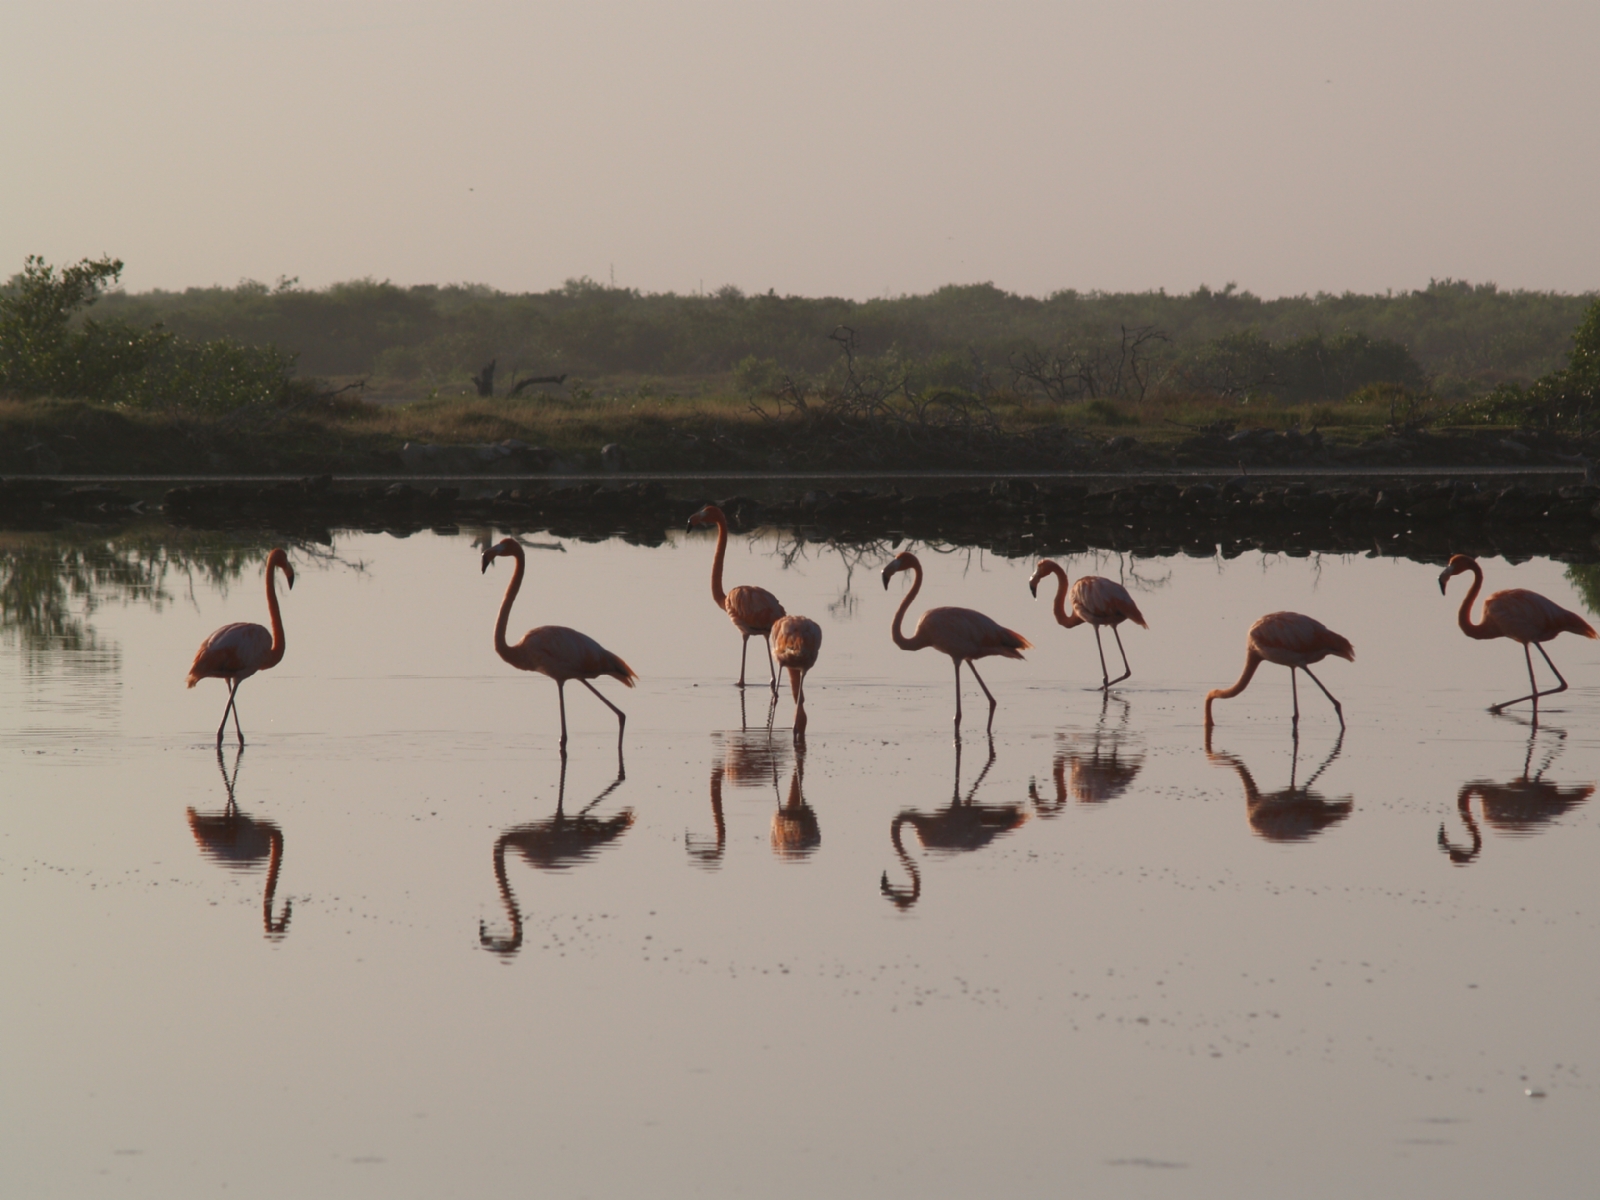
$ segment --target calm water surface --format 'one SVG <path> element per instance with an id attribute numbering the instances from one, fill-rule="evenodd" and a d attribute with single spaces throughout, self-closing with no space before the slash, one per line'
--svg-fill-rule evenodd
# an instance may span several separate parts
<path id="1" fill-rule="evenodd" d="M 949 660 L 894 649 L 887 628 L 905 583 L 879 584 L 880 558 L 759 538 L 733 545 L 728 582 L 763 584 L 825 629 L 804 753 L 790 745 L 786 696 L 769 733 L 766 691 L 737 692 L 739 638 L 708 597 L 709 540 L 695 535 L 659 548 L 566 542 L 535 550 L 511 629 L 562 622 L 592 633 L 640 672 L 638 690 L 598 685 L 630 715 L 621 773 L 612 716 L 578 685 L 567 696 L 574 742 L 561 772 L 554 685 L 501 664 L 490 638 L 509 563 L 482 574 L 473 537 L 347 535 L 326 555 L 296 550 L 284 663 L 240 689 L 247 749 L 212 746 L 224 686 L 182 687 L 196 644 L 225 620 L 265 620 L 258 547 L 146 545 L 80 561 L 51 588 L 13 568 L 0 663 L 0 925 L 9 966 L 0 1001 L 0 1186 L 13 1196 L 894 1196 L 1587 1195 L 1600 1168 L 1600 802 L 1600 644 L 1562 637 L 1551 650 L 1574 687 L 1549 705 L 1540 728 L 1483 710 L 1526 690 L 1520 649 L 1461 637 L 1433 566 L 1385 559 L 1070 560 L 1129 582 L 1152 627 L 1124 632 L 1135 675 L 1105 703 L 1090 629 L 1061 630 L 1025 587 L 1033 563 L 919 549 L 929 576 L 916 606 L 975 606 L 1035 641 L 1027 660 L 981 667 L 1000 704 L 991 743 L 969 679 L 965 737 L 954 745 Z M 1237 677 L 1250 620 L 1281 607 L 1310 613 L 1351 638 L 1359 656 L 1318 670 L 1346 708 L 1348 732 L 1307 685 L 1298 748 L 1290 739 L 1288 673 L 1267 665 L 1203 745 L 1201 695 Z M 1560 564 L 1485 562 L 1489 587 L 1526 586 L 1582 610 Z M 66 543 L 6 534 L 13 561 L 52 562 Z"/>

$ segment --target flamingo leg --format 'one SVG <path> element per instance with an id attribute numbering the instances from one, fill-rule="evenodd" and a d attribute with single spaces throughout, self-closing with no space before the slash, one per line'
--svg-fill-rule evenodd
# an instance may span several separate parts
<path id="1" fill-rule="evenodd" d="M 741 654 L 741 671 L 737 686 L 742 688 L 746 686 L 745 673 L 749 633 L 744 633 Z"/>
<path id="2" fill-rule="evenodd" d="M 565 714 L 564 697 L 564 686 L 565 680 L 557 680 L 558 688 L 558 699 L 560 715 L 560 732 L 559 747 L 563 761 L 565 761 L 568 738 Z"/>
<path id="3" fill-rule="evenodd" d="M 989 715 L 987 729 L 992 738 L 992 727 L 993 717 L 997 707 L 997 702 L 977 672 L 974 661 L 969 659 L 967 663 L 989 702 Z M 959 665 L 957 669 L 959 680 Z"/>
<path id="4" fill-rule="evenodd" d="M 1307 668 L 1302 668 L 1329 700 L 1332 704 L 1338 717 L 1342 736 L 1345 726 L 1342 714 L 1342 707 L 1315 675 Z"/>
<path id="5" fill-rule="evenodd" d="M 1115 639 L 1124 664 L 1124 671 L 1122 675 L 1110 681 L 1110 685 L 1114 685 L 1123 681 L 1131 676 L 1131 668 L 1128 663 L 1125 650 L 1120 640 L 1120 633 L 1117 625 L 1112 625 L 1113 633 Z"/>
<path id="6" fill-rule="evenodd" d="M 961 659 L 952 657 L 955 670 L 955 684 L 956 706 L 954 722 L 958 735 L 962 716 L 960 678 L 960 671 Z"/>
<path id="7" fill-rule="evenodd" d="M 1094 624 L 1093 628 L 1095 633 L 1102 669 L 1102 691 L 1108 689 L 1111 683 L 1105 661 L 1099 624 Z"/>
<path id="8" fill-rule="evenodd" d="M 230 679 L 225 679 L 229 692 L 229 699 L 228 704 L 225 708 L 217 734 L 216 745 L 220 749 L 230 712 L 233 714 L 239 747 L 245 746 L 238 720 L 236 705 L 236 692 L 242 681 Z"/>
<path id="9" fill-rule="evenodd" d="M 586 679 L 579 680 L 617 716 L 619 723 L 619 735 L 618 742 L 620 759 L 622 746 L 622 742 L 626 719 L 625 714 L 602 694 Z"/>
<path id="10" fill-rule="evenodd" d="M 1296 668 L 1291 667 L 1291 680 L 1293 707 L 1292 726 L 1297 737 L 1299 716 L 1297 687 Z"/>
<path id="11" fill-rule="evenodd" d="M 775 697 L 778 691 L 778 683 L 775 670 L 775 662 L 770 643 L 770 629 L 763 636 L 769 662 L 769 670 L 771 678 L 771 688 Z"/>
<path id="12" fill-rule="evenodd" d="M 1527 700 L 1532 701 L 1533 711 L 1536 719 L 1538 708 L 1538 699 L 1543 696 L 1553 695 L 1567 690 L 1568 684 L 1542 647 L 1538 645 L 1541 655 L 1559 681 L 1558 687 L 1541 692 L 1537 687 L 1531 660 L 1531 647 L 1538 643 L 1524 643 L 1525 656 L 1530 682 L 1531 694 L 1526 696 L 1491 706 L 1488 711 L 1497 714 L 1511 705 Z"/>

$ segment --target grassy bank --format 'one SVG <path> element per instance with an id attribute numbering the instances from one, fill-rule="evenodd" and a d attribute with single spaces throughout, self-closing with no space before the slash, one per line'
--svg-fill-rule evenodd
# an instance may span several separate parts
<path id="1" fill-rule="evenodd" d="M 1485 426 L 1397 434 L 1389 425 L 1391 397 L 1376 393 L 1313 409 L 1239 405 L 1188 397 L 1051 406 L 1012 399 L 977 405 L 968 401 L 854 417 L 816 409 L 800 411 L 725 393 L 675 399 L 639 391 L 597 396 L 506 400 L 438 399 L 403 405 L 378 405 L 335 395 L 285 410 L 245 410 L 223 415 L 131 410 L 79 401 L 0 399 L 0 474 L 107 474 L 402 473 L 404 445 L 477 446 L 514 441 L 534 448 L 499 466 L 502 473 L 600 470 L 603 445 L 622 445 L 627 469 L 636 471 L 931 470 L 949 469 L 1042 470 L 1302 462 L 1384 466 L 1415 462 L 1527 464 L 1583 450 L 1578 442 Z"/>

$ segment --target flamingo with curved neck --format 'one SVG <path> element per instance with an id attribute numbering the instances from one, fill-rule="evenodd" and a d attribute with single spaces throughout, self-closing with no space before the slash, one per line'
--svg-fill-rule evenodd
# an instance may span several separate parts
<path id="1" fill-rule="evenodd" d="M 965 662 L 989 701 L 988 728 L 991 732 L 997 702 L 976 670 L 975 659 L 993 656 L 1023 659 L 1021 651 L 1032 647 L 1026 638 L 974 610 L 956 607 L 937 607 L 924 612 L 910 638 L 902 633 L 902 622 L 909 607 L 919 592 L 923 581 L 922 565 L 911 552 L 902 552 L 883 568 L 882 579 L 886 590 L 893 575 L 902 571 L 911 571 L 913 582 L 895 613 L 891 629 L 894 644 L 904 650 L 913 651 L 931 647 L 951 657 L 955 672 L 956 696 L 955 725 L 958 731 L 962 716 L 960 688 L 960 667 Z"/>
<path id="2" fill-rule="evenodd" d="M 1481 620 L 1472 621 L 1471 609 L 1483 585 L 1483 571 L 1474 557 L 1454 554 L 1438 579 L 1441 593 L 1445 594 L 1449 579 L 1458 574 L 1472 573 L 1473 581 L 1458 611 L 1458 625 L 1467 637 L 1482 640 L 1504 637 L 1523 644 L 1531 691 L 1529 695 L 1490 706 L 1489 711 L 1496 714 L 1513 704 L 1530 701 L 1536 720 L 1539 698 L 1567 691 L 1568 684 L 1543 648 L 1542 644 L 1567 631 L 1590 639 L 1600 636 L 1581 616 L 1559 606 L 1540 594 L 1523 589 L 1508 589 L 1491 594 L 1483 603 Z M 1543 691 L 1538 690 L 1531 659 L 1531 646 L 1535 646 L 1559 681 L 1559 686 Z"/>
<path id="3" fill-rule="evenodd" d="M 1148 630 L 1147 622 L 1130 595 L 1122 585 L 1098 576 L 1080 576 L 1070 587 L 1066 571 L 1058 562 L 1046 559 L 1039 562 L 1029 582 L 1030 593 L 1036 597 L 1038 584 L 1049 575 L 1054 574 L 1058 580 L 1053 609 L 1056 622 L 1068 629 L 1087 623 L 1094 628 L 1102 669 L 1102 691 L 1131 677 L 1131 671 L 1117 626 L 1128 620 Z M 1124 672 L 1114 680 L 1110 678 L 1106 665 L 1100 631 L 1102 626 L 1111 627 L 1124 664 Z M 1071 612 L 1066 609 L 1070 597 Z"/>
<path id="4" fill-rule="evenodd" d="M 803 616 L 784 615 L 772 627 L 771 638 L 778 664 L 784 666 L 789 675 L 792 694 L 796 707 L 793 735 L 797 742 L 803 742 L 807 721 L 803 686 L 805 674 L 816 664 L 822 640 L 822 631 L 817 623 Z"/>
<path id="5" fill-rule="evenodd" d="M 274 586 L 274 571 L 282 570 L 291 591 L 295 580 L 294 570 L 283 548 L 273 548 L 268 557 L 265 575 L 266 595 L 271 626 L 270 631 L 259 624 L 242 622 L 225 625 L 216 630 L 201 643 L 187 676 L 186 686 L 191 689 L 203 678 L 222 678 L 228 686 L 228 700 L 217 733 L 216 744 L 220 748 L 229 714 L 233 714 L 239 747 L 245 746 L 236 706 L 237 690 L 244 680 L 258 672 L 275 666 L 283 659 L 286 643 L 278 600 Z"/>
<path id="6" fill-rule="evenodd" d="M 1207 731 L 1213 727 L 1212 706 L 1213 700 L 1232 698 L 1244 691 L 1263 660 L 1290 668 L 1293 703 L 1292 725 L 1297 737 L 1299 714 L 1295 670 L 1304 670 L 1333 705 L 1342 731 L 1344 727 L 1342 707 L 1310 669 L 1309 665 L 1332 655 L 1354 661 L 1354 651 L 1350 642 L 1310 617 L 1289 611 L 1264 615 L 1248 630 L 1246 663 L 1238 680 L 1230 688 L 1210 690 L 1205 697 L 1204 716 Z"/>
<path id="7" fill-rule="evenodd" d="M 594 688 L 589 681 L 604 676 L 614 677 L 631 689 L 637 677 L 628 664 L 587 635 L 563 626 L 541 626 L 528 631 L 517 644 L 509 644 L 506 636 L 510 610 L 523 582 L 526 563 L 523 547 L 510 537 L 483 551 L 481 569 L 484 573 L 497 557 L 512 557 L 514 564 L 513 574 L 503 599 L 494 633 L 494 650 L 503 660 L 518 669 L 543 674 L 557 682 L 560 717 L 560 754 L 565 758 L 568 736 L 565 717 L 564 684 L 576 678 L 616 715 L 619 721 L 618 750 L 620 763 L 626 715 Z"/>
<path id="8" fill-rule="evenodd" d="M 742 635 L 741 671 L 737 686 L 744 687 L 748 641 L 752 635 L 762 636 L 767 647 L 772 691 L 778 690 L 776 671 L 772 659 L 771 631 L 778 620 L 785 616 L 785 609 L 773 594 L 756 586 L 738 586 L 729 591 L 723 589 L 723 571 L 729 534 L 727 519 L 722 509 L 714 504 L 703 507 L 688 519 L 688 529 L 714 523 L 718 532 L 711 574 L 711 594 L 716 605 L 723 610 Z"/>

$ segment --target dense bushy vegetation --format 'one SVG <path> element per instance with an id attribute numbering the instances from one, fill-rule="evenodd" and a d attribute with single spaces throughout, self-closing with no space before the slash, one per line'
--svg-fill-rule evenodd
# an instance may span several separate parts
<path id="1" fill-rule="evenodd" d="M 248 405 L 281 403 L 291 387 L 293 359 L 272 345 L 246 345 L 224 336 L 199 342 L 178 336 L 160 325 L 115 318 L 102 322 L 84 314 L 121 275 L 123 262 L 106 257 L 82 261 L 60 271 L 31 255 L 22 270 L 0 293 L 0 389 L 21 396 L 75 397 L 139 408 L 226 412 Z"/>
<path id="2" fill-rule="evenodd" d="M 1051 394 L 1027 369 L 1062 380 L 1061 398 L 1095 398 L 1122 366 L 1109 394 L 1137 397 L 1141 389 L 1198 391 L 1231 397 L 1266 391 L 1287 399 L 1333 399 L 1377 381 L 1415 388 L 1427 378 L 1435 395 L 1464 400 L 1508 381 L 1528 382 L 1557 367 L 1588 298 L 1443 280 L 1421 290 L 1391 295 L 1320 294 L 1267 301 L 1230 286 L 1185 294 L 1060 292 L 1042 300 L 1010 294 L 990 285 L 949 286 L 927 295 L 865 301 L 745 294 L 731 287 L 706 295 L 644 294 L 583 279 L 546 293 L 508 294 L 477 286 L 409 287 L 365 280 L 306 291 L 293 281 L 105 297 L 104 308 L 134 327 L 158 323 L 188 339 L 293 348 L 303 373 L 463 384 L 488 361 L 498 361 L 502 379 L 531 374 L 684 376 L 725 374 L 750 359 L 789 375 L 827 372 L 838 362 L 831 332 L 848 325 L 862 353 L 938 364 L 969 390 L 998 385 Z M 1142 333 L 1137 365 L 1126 361 L 1127 342 Z"/>
<path id="3" fill-rule="evenodd" d="M 1525 389 L 1512 384 L 1501 385 L 1490 396 L 1467 407 L 1467 413 L 1479 420 L 1532 426 L 1567 432 L 1587 433 L 1600 427 L 1600 300 L 1593 302 L 1573 336 L 1565 368 L 1548 373 Z"/>

